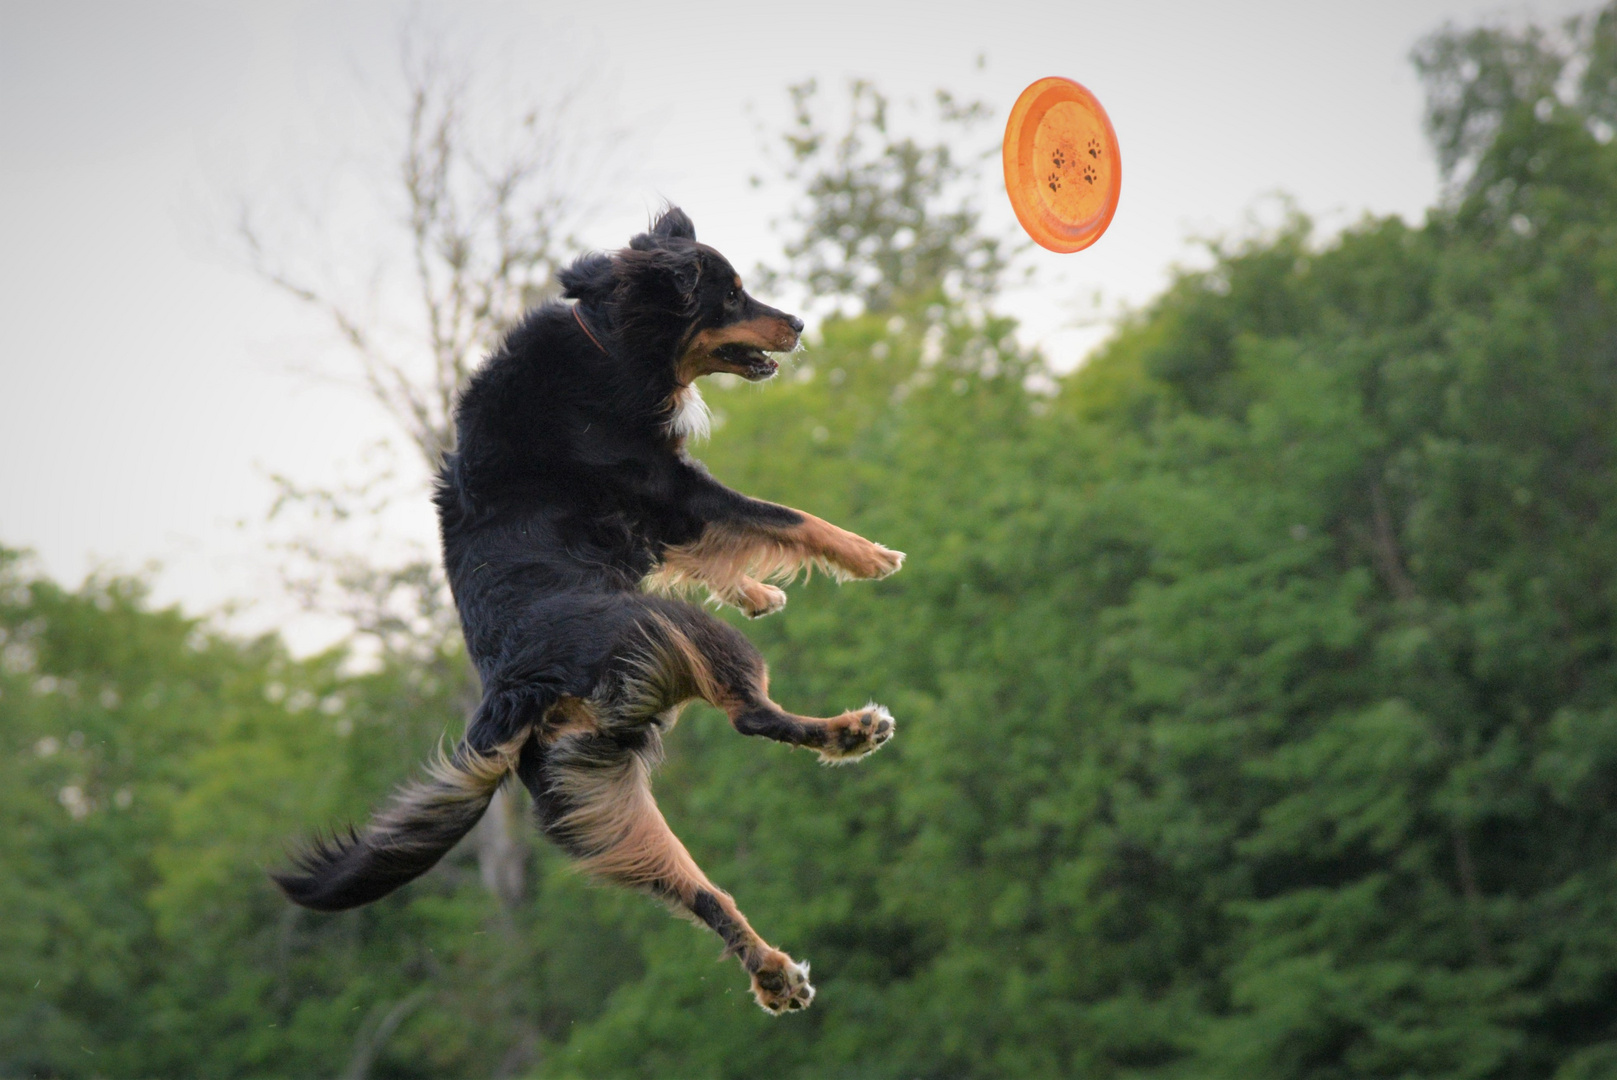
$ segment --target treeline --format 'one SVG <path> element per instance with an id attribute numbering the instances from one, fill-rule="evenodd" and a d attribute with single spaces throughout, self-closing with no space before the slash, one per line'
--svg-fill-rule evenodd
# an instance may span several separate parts
<path id="1" fill-rule="evenodd" d="M 0 571 L 0 1074 L 21 1076 L 1078 1077 L 1602 1077 L 1617 1074 L 1617 154 L 1617 17 L 1610 7 L 1563 44 L 1529 31 L 1446 31 L 1419 53 L 1451 193 L 1420 227 L 1378 218 L 1321 242 L 1300 218 L 1185 275 L 1075 374 L 1055 379 L 993 313 L 991 281 L 963 291 L 948 264 L 992 249 L 918 241 L 943 270 L 916 274 L 899 244 L 859 317 L 835 317 L 776 384 L 711 392 L 719 424 L 704 459 L 739 489 L 804 507 L 911 554 L 903 574 L 872 586 L 798 585 L 785 612 L 746 627 L 772 661 L 776 699 L 807 712 L 881 699 L 901 720 L 898 740 L 858 768 L 821 770 L 808 755 L 736 736 L 716 713 L 691 711 L 675 731 L 657 792 L 677 833 L 768 938 L 813 961 L 820 997 L 805 1015 L 764 1017 L 714 942 L 642 898 L 588 888 L 536 840 L 517 894 L 486 888 L 470 849 L 374 908 L 328 918 L 290 909 L 263 876 L 299 831 L 360 816 L 465 709 L 464 663 L 452 648 L 346 677 L 337 655 L 294 662 L 275 641 L 237 642 L 148 604 L 123 580 L 62 590 L 8 555 Z M 975 221 L 927 214 L 921 191 L 909 237 L 957 236 Z"/>

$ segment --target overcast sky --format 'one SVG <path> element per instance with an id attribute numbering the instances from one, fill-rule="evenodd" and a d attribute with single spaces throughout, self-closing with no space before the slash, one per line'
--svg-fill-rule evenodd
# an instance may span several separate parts
<path id="1" fill-rule="evenodd" d="M 1416 40 L 1449 20 L 1558 20 L 1591 5 L 1547 1 L 1506 6 L 1457 0 L 1352 0 L 1345 2 L 1016 3 L 568 3 L 88 3 L 0 0 L 0 543 L 34 548 L 48 572 L 73 582 L 95 568 L 134 569 L 158 561 L 157 595 L 202 613 L 232 600 L 251 600 L 241 624 L 261 627 L 286 620 L 262 524 L 272 496 L 269 471 L 317 484 L 347 468 L 389 425 L 358 393 L 306 374 L 339 362 L 321 323 L 247 272 L 228 235 L 229 208 L 240 195 L 269 208 L 318 204 L 337 173 L 378 178 L 394 131 L 400 29 L 410 18 L 512 100 L 585 81 L 588 130 L 623 132 L 616 171 L 591 183 L 607 200 L 584 230 L 589 246 L 618 247 L 665 198 L 686 207 L 702 235 L 744 269 L 772 256 L 781 189 L 747 182 L 771 171 L 758 134 L 785 119 L 785 86 L 811 76 L 832 87 L 855 75 L 872 79 L 901 103 L 943 87 L 988 101 L 998 117 L 983 136 L 992 144 L 1018 91 L 1039 76 L 1063 74 L 1086 84 L 1110 111 L 1124 156 L 1122 203 L 1108 235 L 1075 256 L 1032 252 L 1036 283 L 1006 298 L 1027 339 L 1071 367 L 1105 330 L 1083 326 L 1098 290 L 1106 313 L 1149 300 L 1176 264 L 1196 261 L 1195 237 L 1239 234 L 1283 192 L 1331 232 L 1367 212 L 1418 218 L 1437 196 L 1436 168 L 1420 134 L 1420 88 L 1406 57 Z M 353 214 L 329 223 L 334 260 L 377 219 Z M 423 501 L 400 517 L 400 534 L 430 543 L 431 518 Z M 995 160 L 984 177 L 992 219 L 1010 222 Z"/>

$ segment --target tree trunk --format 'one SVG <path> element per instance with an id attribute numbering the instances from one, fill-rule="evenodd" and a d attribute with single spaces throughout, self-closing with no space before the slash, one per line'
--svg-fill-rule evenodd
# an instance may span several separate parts
<path id="1" fill-rule="evenodd" d="M 521 839 L 520 830 L 523 826 L 524 799 L 508 784 L 498 790 L 473 835 L 481 880 L 490 893 L 496 897 L 504 908 L 511 909 L 525 897 L 527 846 Z"/>

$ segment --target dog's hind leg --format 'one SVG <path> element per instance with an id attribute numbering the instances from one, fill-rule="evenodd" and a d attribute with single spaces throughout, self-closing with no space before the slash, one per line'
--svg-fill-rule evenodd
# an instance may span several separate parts
<path id="1" fill-rule="evenodd" d="M 761 1007 L 774 1014 L 806 1008 L 814 996 L 807 966 L 768 944 L 753 930 L 730 896 L 707 878 L 663 819 L 650 791 L 650 772 L 660 751 L 660 735 L 654 723 L 618 716 L 595 722 L 574 717 L 557 727 L 554 738 L 535 737 L 523 750 L 517 772 L 533 795 L 543 830 L 578 860 L 582 869 L 598 878 L 649 891 L 694 920 L 714 930 L 750 975 L 752 992 Z"/>
<path id="2" fill-rule="evenodd" d="M 815 750 L 825 764 L 842 764 L 863 758 L 889 741 L 896 731 L 895 721 L 884 707 L 871 703 L 830 718 L 805 717 L 787 712 L 768 697 L 768 669 L 759 651 L 738 630 L 689 605 L 660 606 L 658 616 L 646 628 L 656 643 L 653 649 L 660 669 L 677 675 L 676 681 L 687 687 L 686 696 L 698 696 L 726 712 L 737 731 Z"/>

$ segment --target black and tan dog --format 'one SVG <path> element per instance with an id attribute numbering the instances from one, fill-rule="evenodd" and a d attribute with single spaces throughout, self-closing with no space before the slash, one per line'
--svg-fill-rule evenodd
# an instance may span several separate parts
<path id="1" fill-rule="evenodd" d="M 571 306 L 550 303 L 530 313 L 467 386 L 457 408 L 458 446 L 442 467 L 437 494 L 445 565 L 484 695 L 460 745 L 358 831 L 315 845 L 278 882 L 293 901 L 318 910 L 341 910 L 374 901 L 430 869 L 481 817 L 499 784 L 513 771 L 531 792 L 545 833 L 600 878 L 648 890 L 717 932 L 749 972 L 757 1001 L 772 1014 L 806 1007 L 813 997 L 807 969 L 757 936 L 728 895 L 704 876 L 654 805 L 649 782 L 666 731 L 684 704 L 698 697 L 725 711 L 738 731 L 813 749 L 828 763 L 859 759 L 889 740 L 896 729 L 888 711 L 874 704 L 827 719 L 793 716 L 770 700 L 765 661 L 743 635 L 693 604 L 647 592 L 703 585 L 715 600 L 758 617 L 781 609 L 786 595 L 773 584 L 814 566 L 840 579 L 883 577 L 899 569 L 903 556 L 798 510 L 748 498 L 718 483 L 686 451 L 687 438 L 705 429 L 706 413 L 694 380 L 717 371 L 763 381 L 778 369 L 768 353 L 795 349 L 803 323 L 748 296 L 727 260 L 697 240 L 689 217 L 671 208 L 621 252 L 584 256 L 560 275 Z"/>

